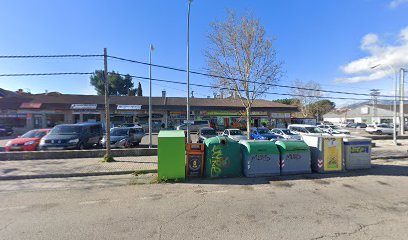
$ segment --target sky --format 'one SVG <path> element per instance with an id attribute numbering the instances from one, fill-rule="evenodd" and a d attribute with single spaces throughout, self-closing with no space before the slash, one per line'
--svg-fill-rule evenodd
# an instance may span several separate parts
<path id="1" fill-rule="evenodd" d="M 408 0 L 312 0 L 306 1 L 296 0 L 193 0 L 191 7 L 190 30 L 190 69 L 197 71 L 204 71 L 206 67 L 204 51 L 208 45 L 206 35 L 210 30 L 209 23 L 216 21 L 225 21 L 228 10 L 235 10 L 239 16 L 249 12 L 256 16 L 265 28 L 267 36 L 276 40 L 274 44 L 279 60 L 283 62 L 284 75 L 280 80 L 279 84 L 290 85 L 296 79 L 306 82 L 312 80 L 320 83 L 322 89 L 328 90 L 367 93 L 373 88 L 381 89 L 381 94 L 391 94 L 396 70 L 402 67 L 408 68 Z M 149 62 L 149 45 L 153 44 L 155 48 L 152 55 L 152 63 L 186 69 L 187 5 L 187 0 L 160 1 L 158 0 L 118 1 L 98 0 L 82 1 L 78 0 L 64 1 L 41 0 L 33 1 L 16 0 L 10 1 L 0 0 L 0 55 L 94 54 L 102 54 L 105 47 L 110 55 L 146 62 Z M 100 56 L 86 59 L 81 58 L 57 59 L 0 59 L 0 74 L 21 73 L 75 72 L 92 72 L 103 67 L 103 60 Z M 22 89 L 36 93 L 47 91 L 55 91 L 74 94 L 96 94 L 87 75 L 70 75 L 70 76 L 24 77 L 0 77 L 0 88 L 12 90 Z M 108 69 L 143 77 L 149 77 L 148 66 L 108 59 Z M 152 88 L 153 96 L 161 95 L 161 90 L 166 90 L 168 96 L 186 96 L 186 85 L 169 84 L 155 82 Z M 153 68 L 152 77 L 177 81 L 186 81 L 186 74 L 163 69 Z M 212 96 L 212 91 L 206 88 L 192 87 L 195 97 Z M 191 75 L 191 82 L 210 85 L 213 79 Z M 148 80 L 134 79 L 135 87 L 140 80 L 145 95 L 148 95 Z M 290 93 L 290 89 L 274 88 L 269 91 L 284 93 Z M 279 99 L 288 97 L 279 95 L 267 95 L 266 99 Z M 326 94 L 327 97 L 349 97 L 346 95 Z M 335 100 L 338 105 L 354 101 Z"/>

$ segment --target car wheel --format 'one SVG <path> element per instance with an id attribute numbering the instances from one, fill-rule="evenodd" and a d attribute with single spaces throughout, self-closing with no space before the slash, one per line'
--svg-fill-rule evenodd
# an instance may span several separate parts
<path id="1" fill-rule="evenodd" d="M 377 130 L 375 133 L 378 135 L 382 135 L 382 131 L 381 130 Z"/>

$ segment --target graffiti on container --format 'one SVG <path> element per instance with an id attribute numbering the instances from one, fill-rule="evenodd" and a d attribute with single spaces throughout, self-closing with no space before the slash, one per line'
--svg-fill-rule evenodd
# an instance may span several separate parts
<path id="1" fill-rule="evenodd" d="M 211 169 L 211 177 L 216 177 L 220 176 L 222 169 L 228 168 L 231 164 L 231 162 L 229 158 L 224 156 L 223 152 L 222 151 L 222 146 L 220 145 L 218 146 L 214 146 L 214 148 L 212 150 Z"/>
<path id="2" fill-rule="evenodd" d="M 358 146 L 354 147 L 351 147 L 351 153 L 367 153 L 369 152 L 368 148 L 370 147 L 367 146 Z"/>

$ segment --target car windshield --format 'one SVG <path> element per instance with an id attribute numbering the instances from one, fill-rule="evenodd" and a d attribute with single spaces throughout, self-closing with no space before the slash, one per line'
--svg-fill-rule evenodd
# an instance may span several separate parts
<path id="1" fill-rule="evenodd" d="M 311 133 L 323 133 L 323 132 L 320 128 L 316 127 L 305 127 L 306 130 Z"/>
<path id="2" fill-rule="evenodd" d="M 230 130 L 230 135 L 243 135 L 241 131 L 239 130 Z"/>
<path id="3" fill-rule="evenodd" d="M 258 128 L 258 133 L 261 134 L 268 134 L 269 133 L 269 129 L 265 128 Z"/>
<path id="4" fill-rule="evenodd" d="M 216 131 L 211 129 L 206 129 L 208 130 L 202 130 L 201 133 L 203 135 L 216 135 Z"/>
<path id="5" fill-rule="evenodd" d="M 330 126 L 331 129 L 340 129 L 338 127 L 333 125 L 334 126 Z"/>
<path id="6" fill-rule="evenodd" d="M 30 131 L 21 136 L 21 138 L 41 138 L 46 135 L 46 132 L 44 131 L 39 131 L 33 130 L 31 131 Z"/>
<path id="7" fill-rule="evenodd" d="M 50 135 L 55 135 L 59 134 L 66 135 L 75 134 L 79 134 L 81 132 L 82 128 L 81 126 L 56 126 L 51 130 Z"/>
<path id="8" fill-rule="evenodd" d="M 124 136 L 128 135 L 128 129 L 124 128 L 114 128 L 116 129 L 111 129 L 111 131 L 110 132 L 111 136 Z"/>
<path id="9" fill-rule="evenodd" d="M 283 129 L 281 130 L 284 134 L 289 135 L 296 135 L 294 134 L 288 129 Z"/>

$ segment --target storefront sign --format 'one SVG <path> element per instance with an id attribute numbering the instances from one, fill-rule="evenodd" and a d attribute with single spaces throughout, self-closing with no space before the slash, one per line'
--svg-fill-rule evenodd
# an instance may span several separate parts
<path id="1" fill-rule="evenodd" d="M 95 109 L 97 108 L 97 104 L 71 104 L 71 109 Z"/>
<path id="2" fill-rule="evenodd" d="M 271 113 L 271 118 L 282 119 L 289 119 L 290 117 L 290 113 Z"/>
<path id="3" fill-rule="evenodd" d="M 243 111 L 234 111 L 220 110 L 218 111 L 202 111 L 199 113 L 203 116 L 245 116 L 247 112 Z M 267 112 L 263 111 L 251 111 L 251 116 L 267 116 Z"/>
<path id="4" fill-rule="evenodd" d="M 30 109 L 37 109 L 41 108 L 42 103 L 36 103 L 25 102 L 21 103 L 21 104 L 19 108 Z"/>
<path id="5" fill-rule="evenodd" d="M 143 105 L 117 105 L 117 109 L 120 110 L 141 110 L 141 106 Z"/>

